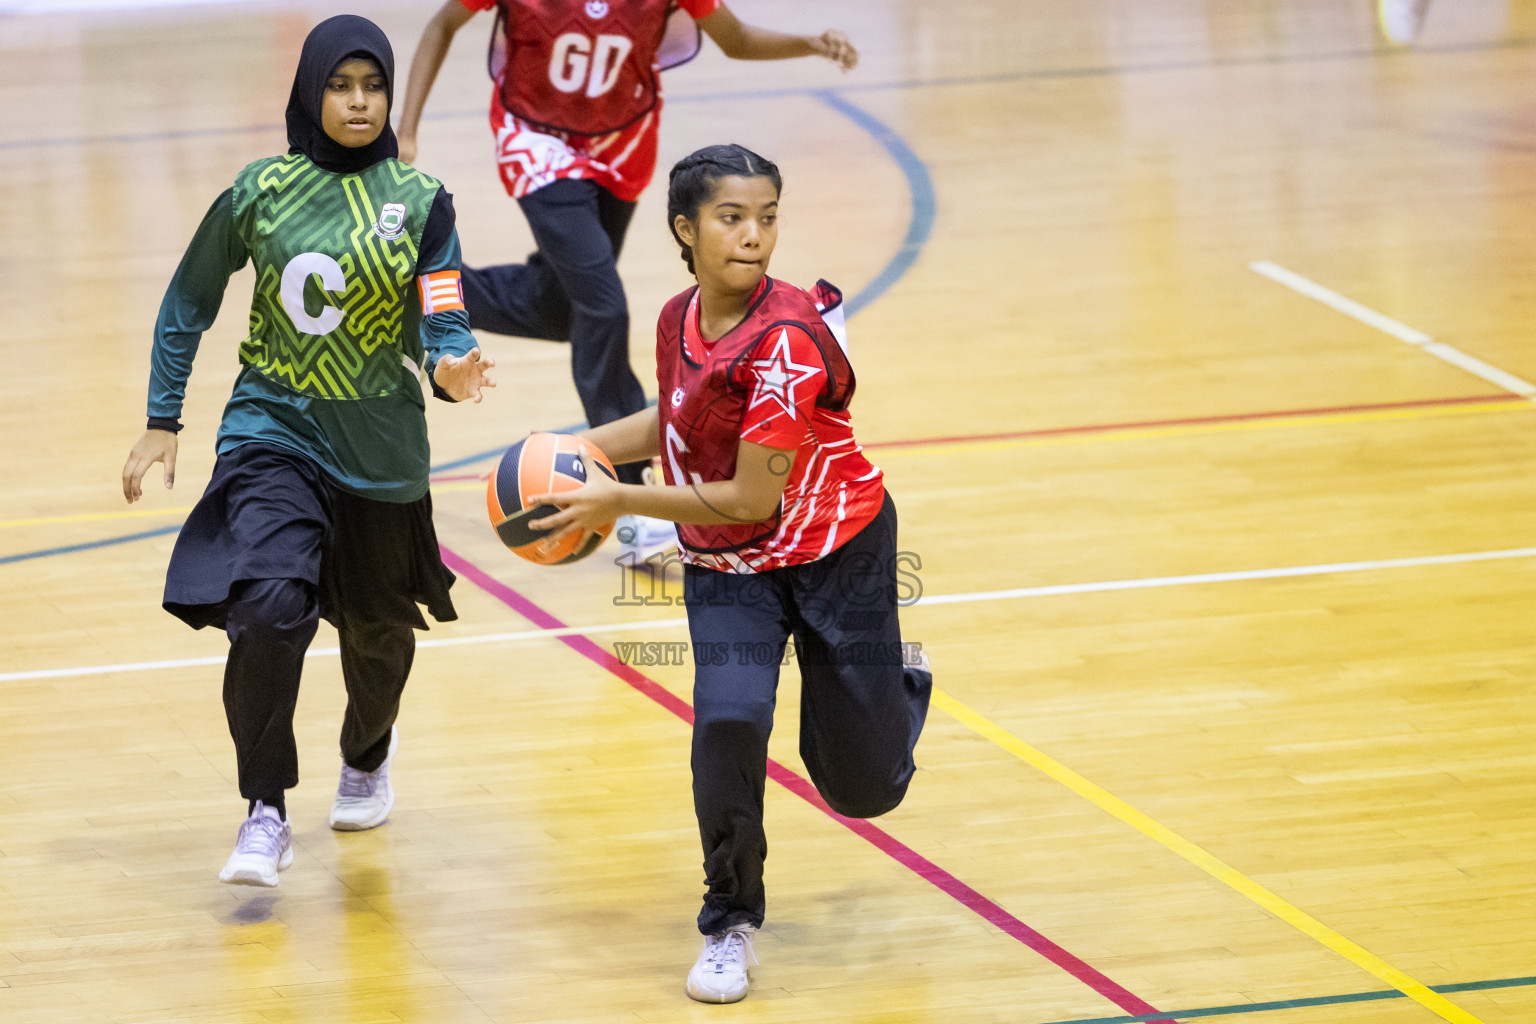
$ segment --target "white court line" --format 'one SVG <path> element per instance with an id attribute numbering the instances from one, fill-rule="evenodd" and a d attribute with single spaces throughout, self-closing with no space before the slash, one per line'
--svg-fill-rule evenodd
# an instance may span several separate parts
<path id="1" fill-rule="evenodd" d="M 1421 346 L 1422 350 L 1518 395 L 1529 398 L 1536 394 L 1536 386 L 1497 368 L 1446 343 L 1435 342 Z"/>
<path id="2" fill-rule="evenodd" d="M 1515 394 L 1528 398 L 1536 395 L 1536 386 L 1445 343 L 1434 341 L 1432 337 L 1337 293 L 1303 276 L 1269 261 L 1254 261 L 1248 267 L 1255 272 L 1409 344 Z"/>
<path id="3" fill-rule="evenodd" d="M 622 631 L 640 628 L 657 628 L 688 624 L 686 618 L 664 619 L 534 630 L 418 640 L 415 647 L 421 649 L 549 639 L 572 635 Z M 7 673 L 0 674 L 0 682 L 22 680 L 71 677 L 216 665 L 225 664 L 226 657 L 222 655 L 196 658 L 138 662 Z M 306 658 L 330 657 L 339 656 L 339 647 L 311 647 L 305 654 Z"/>
<path id="4" fill-rule="evenodd" d="M 249 0 L 0 0 L 0 14 L 26 15 L 69 14 L 88 12 L 113 11 L 132 11 L 165 7 L 202 6 L 249 2 Z"/>
<path id="5" fill-rule="evenodd" d="M 1277 568 L 1048 586 L 953 595 L 942 595 L 920 598 L 918 605 L 954 604 L 1031 597 L 1144 589 L 1197 584 L 1294 577 L 1532 557 L 1536 557 L 1536 547 L 1370 561 L 1347 562 Z"/>
<path id="6" fill-rule="evenodd" d="M 1368 561 L 1359 561 L 1276 568 L 1044 586 L 959 594 L 922 596 L 916 606 L 961 604 L 1036 597 L 1146 589 L 1213 583 L 1283 578 L 1536 557 L 1536 547 Z M 687 625 L 686 617 L 669 618 L 444 638 L 430 638 L 417 642 L 418 649 L 534 641 L 570 636 L 653 628 L 667 628 Z M 154 661 L 0 673 L 0 682 L 119 673 L 223 664 L 224 656 Z M 339 655 L 337 647 L 311 648 L 305 657 L 326 657 Z"/>
<path id="7" fill-rule="evenodd" d="M 1269 261 L 1257 261 L 1249 264 L 1250 269 L 1264 276 L 1409 344 L 1418 345 L 1428 344 L 1433 340 L 1430 336 L 1390 318 L 1324 287 L 1303 276 Z"/>

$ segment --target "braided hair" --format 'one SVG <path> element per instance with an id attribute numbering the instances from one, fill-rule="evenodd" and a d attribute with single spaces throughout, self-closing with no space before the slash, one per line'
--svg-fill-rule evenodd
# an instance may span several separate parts
<path id="1" fill-rule="evenodd" d="M 674 224 L 679 214 L 691 221 L 697 218 L 700 207 L 714 195 L 718 180 L 731 176 L 768 178 L 777 192 L 782 192 L 782 179 L 778 168 L 774 163 L 737 144 L 709 146 L 698 150 L 679 161 L 671 170 L 669 177 L 668 204 L 668 225 L 681 249 L 681 254 L 690 274 L 696 274 L 692 250 L 678 234 Z"/>

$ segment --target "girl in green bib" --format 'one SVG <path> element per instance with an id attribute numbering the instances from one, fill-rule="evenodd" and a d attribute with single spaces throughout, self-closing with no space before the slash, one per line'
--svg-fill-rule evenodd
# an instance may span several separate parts
<path id="1" fill-rule="evenodd" d="M 419 604 L 441 622 L 457 618 L 448 592 L 454 578 L 441 561 L 432 521 L 423 380 L 441 400 L 479 400 L 494 361 L 482 357 L 469 330 L 459 282 L 460 256 L 451 197 L 437 181 L 400 162 L 390 119 L 394 60 L 386 35 L 367 19 L 346 14 L 320 23 L 305 41 L 286 112 L 289 153 L 247 165 L 207 212 L 167 291 L 155 327 L 146 432 L 134 446 L 122 472 L 125 498 L 136 501 L 149 466 L 162 462 L 166 487 L 172 487 L 183 397 L 201 335 L 213 324 L 231 274 L 251 261 L 257 274 L 240 371 L 217 433 L 218 459 L 209 485 L 180 532 L 168 570 L 163 607 L 195 628 L 218 625 L 231 639 L 222 692 L 248 814 L 220 878 L 226 882 L 272 886 L 293 858 L 284 792 L 299 782 L 293 719 L 303 658 L 322 616 L 338 629 L 348 702 L 340 737 L 343 766 L 329 822 L 337 830 L 369 829 L 385 822 L 394 801 L 388 775 L 400 698 L 414 654 L 414 630 L 427 628 Z"/>

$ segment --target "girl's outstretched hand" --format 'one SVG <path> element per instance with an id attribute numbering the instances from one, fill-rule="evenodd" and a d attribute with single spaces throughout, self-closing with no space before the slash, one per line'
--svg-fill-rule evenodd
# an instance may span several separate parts
<path id="1" fill-rule="evenodd" d="M 843 32 L 830 28 L 819 37 L 812 40 L 812 47 L 820 55 L 837 64 L 842 71 L 847 72 L 856 66 L 858 59 L 858 53 Z"/>
<path id="2" fill-rule="evenodd" d="M 527 524 L 530 528 L 540 530 L 554 530 L 556 538 L 572 530 L 594 530 L 611 524 L 623 511 L 620 506 L 622 494 L 621 485 L 607 476 L 587 453 L 583 451 L 582 458 L 586 470 L 587 484 L 575 490 L 529 496 L 528 500 L 531 505 L 555 505 L 560 511 Z"/>
<path id="3" fill-rule="evenodd" d="M 462 357 L 446 354 L 438 360 L 432 374 L 434 380 L 440 388 L 456 401 L 472 400 L 478 403 L 482 398 L 482 389 L 496 387 L 495 382 L 484 372 L 496 366 L 493 358 L 483 357 L 478 346 Z"/>
<path id="4" fill-rule="evenodd" d="M 131 504 L 142 496 L 141 483 L 143 476 L 156 461 L 164 464 L 164 484 L 167 489 L 173 488 L 178 443 L 176 432 L 148 428 L 132 448 L 124 466 L 122 480 L 125 499 Z"/>

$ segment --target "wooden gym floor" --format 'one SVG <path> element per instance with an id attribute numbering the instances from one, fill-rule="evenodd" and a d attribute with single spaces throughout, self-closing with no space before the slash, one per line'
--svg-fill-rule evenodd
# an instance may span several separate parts
<path id="1" fill-rule="evenodd" d="M 499 445 L 581 419 L 561 346 L 487 337 L 502 384 L 482 406 L 431 408 L 439 531 L 457 569 L 460 622 L 426 633 L 403 713 L 394 819 L 377 832 L 339 836 L 325 827 L 343 692 L 323 627 L 297 717 L 305 780 L 290 796 L 297 860 L 276 891 L 225 888 L 215 880 L 242 812 L 219 697 L 222 635 L 190 632 L 157 607 L 175 527 L 206 481 L 251 279 L 238 277 L 192 378 L 177 486 L 125 509 L 118 471 L 142 424 L 150 329 L 165 284 L 204 209 L 244 162 L 282 149 L 281 115 L 300 41 L 313 23 L 347 5 L 297 1 L 0 16 L 0 341 L 5 480 L 0 499 L 0 1016 L 5 1022 L 849 1021 L 1040 1024 L 1208 1019 L 1273 1024 L 1536 1021 L 1536 547 L 1536 350 L 1536 6 L 1528 0 L 1439 0 L 1416 51 L 1381 49 L 1367 0 L 833 0 L 733 0 L 744 19 L 804 31 L 845 27 L 864 59 L 846 78 L 821 63 L 734 64 L 714 52 L 668 75 L 661 167 L 701 144 L 737 139 L 779 160 L 787 178 L 777 276 L 839 282 L 853 299 L 859 435 L 887 472 L 923 592 L 904 629 L 932 655 L 939 688 L 906 804 L 868 826 L 835 821 L 809 800 L 795 746 L 798 679 L 785 673 L 768 803 L 770 915 L 750 1000 L 731 1009 L 691 1004 L 683 994 L 701 878 L 687 767 L 690 665 L 622 665 L 614 644 L 685 639 L 674 604 L 626 604 L 622 573 L 603 557 L 554 571 L 517 562 L 487 530 L 477 478 Z M 449 183 L 470 262 L 520 260 L 531 243 L 489 160 L 482 17 L 464 30 L 429 104 L 419 165 Z M 646 378 L 656 309 L 686 283 L 654 186 L 644 197 L 621 262 L 634 314 L 633 359 Z M 389 31 L 404 69 L 433 2 L 356 4 Z"/>

